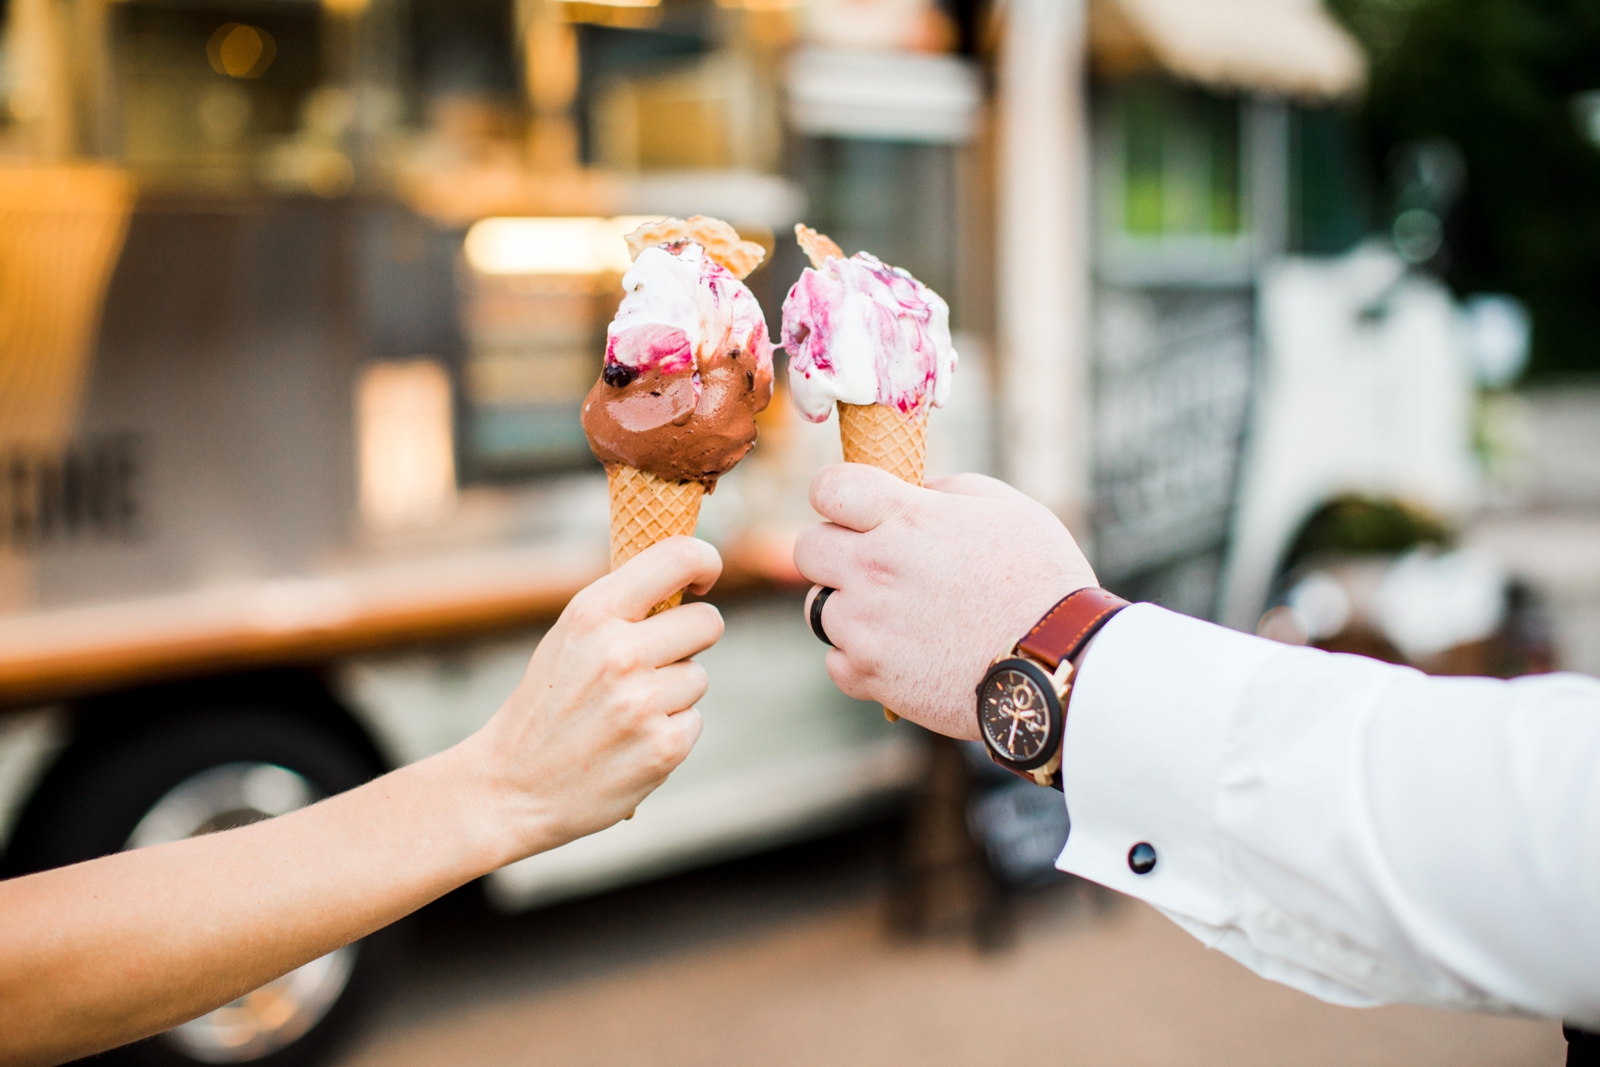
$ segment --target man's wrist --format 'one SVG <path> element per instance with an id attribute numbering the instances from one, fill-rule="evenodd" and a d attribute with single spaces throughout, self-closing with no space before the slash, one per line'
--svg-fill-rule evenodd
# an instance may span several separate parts
<path id="1" fill-rule="evenodd" d="M 1064 580 L 1046 583 L 1032 588 L 1016 598 L 1014 607 L 1008 610 L 1008 622 L 1003 640 L 985 662 L 1017 654 L 1019 644 L 1049 611 L 1068 597 L 1086 588 L 1093 588 L 1074 581 Z"/>
<path id="2" fill-rule="evenodd" d="M 1074 688 L 1077 665 L 1091 640 L 1110 619 L 1128 605 L 1126 601 L 1095 585 L 1075 589 L 1050 606 L 1004 656 L 994 661 L 977 688 L 976 722 L 989 754 L 997 763 L 1040 784 L 1062 788 L 1061 765 L 1067 708 Z"/>

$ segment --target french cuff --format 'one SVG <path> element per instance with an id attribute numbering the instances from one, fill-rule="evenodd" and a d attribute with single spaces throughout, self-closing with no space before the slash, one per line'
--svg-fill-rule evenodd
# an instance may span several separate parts
<path id="1" fill-rule="evenodd" d="M 1223 858 L 1215 818 L 1218 785 L 1232 722 L 1250 677 L 1268 658 L 1289 651 L 1285 646 L 1186 617 L 1149 604 L 1135 604 L 1117 614 L 1096 637 L 1079 670 L 1068 705 L 1063 752 L 1064 795 L 1071 821 L 1071 834 L 1056 864 L 1060 869 L 1142 899 L 1163 910 L 1218 929 L 1233 926 L 1239 912 L 1238 895 Z M 1141 843 L 1154 849 L 1155 866 L 1136 874 L 1131 851 Z"/>

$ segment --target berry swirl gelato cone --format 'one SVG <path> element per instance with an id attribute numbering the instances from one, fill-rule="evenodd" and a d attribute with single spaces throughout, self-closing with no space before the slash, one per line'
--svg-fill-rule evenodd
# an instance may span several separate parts
<path id="1" fill-rule="evenodd" d="M 906 271 L 884 264 L 866 251 L 846 258 L 836 242 L 802 225 L 796 227 L 797 239 L 813 264 L 792 287 L 783 306 L 782 343 L 789 355 L 789 389 L 804 418 L 821 423 L 837 405 L 845 460 L 874 465 L 919 486 L 924 478 L 927 415 L 931 407 L 944 405 L 958 358 L 950 339 L 947 304 Z"/>
<path id="2" fill-rule="evenodd" d="M 769 404 L 773 386 L 772 347 L 759 304 L 741 279 L 762 260 L 762 246 L 740 240 L 728 224 L 698 216 L 686 221 L 671 219 L 641 227 L 628 237 L 635 264 L 622 279 L 626 294 L 608 330 L 603 372 L 583 404 L 582 423 L 591 448 L 607 469 L 610 500 L 610 560 L 613 569 L 655 542 L 695 531 L 702 498 L 752 447 L 756 438 L 755 415 Z M 681 592 L 655 606 L 651 615 L 681 603 Z"/>
<path id="3" fill-rule="evenodd" d="M 811 262 L 785 298 L 782 315 L 782 342 L 788 356 L 789 391 L 803 418 L 821 423 L 837 405 L 845 461 L 874 465 L 918 487 L 924 482 L 927 420 L 930 407 L 942 406 L 948 398 L 957 358 L 950 336 L 946 301 L 905 271 L 885 264 L 865 251 L 848 258 L 830 238 L 800 224 L 795 236 Z M 899 717 L 886 708 L 884 713 L 892 722 Z"/>

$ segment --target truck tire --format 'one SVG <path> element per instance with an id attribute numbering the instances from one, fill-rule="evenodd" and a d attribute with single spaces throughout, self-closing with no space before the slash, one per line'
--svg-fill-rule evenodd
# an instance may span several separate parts
<path id="1" fill-rule="evenodd" d="M 259 821 L 362 784 L 379 770 L 333 731 L 272 709 L 222 709 L 155 725 L 63 767 L 31 813 L 25 868 L 38 870 Z M 249 1064 L 253 1067 L 306 1067 L 323 1062 L 357 1024 L 403 953 L 403 932 L 392 927 L 313 962 L 200 1019 L 93 1060 L 147 1067 L 192 1067 L 197 1064 Z"/>

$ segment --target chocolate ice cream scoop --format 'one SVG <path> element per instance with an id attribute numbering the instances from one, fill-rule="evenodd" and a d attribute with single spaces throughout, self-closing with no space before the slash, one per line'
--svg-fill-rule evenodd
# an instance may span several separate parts
<path id="1" fill-rule="evenodd" d="M 700 481 L 709 489 L 752 448 L 757 434 L 753 416 L 767 406 L 773 389 L 772 347 L 759 305 L 748 288 L 695 241 L 685 239 L 642 250 L 622 282 L 627 294 L 609 328 L 603 372 L 583 404 L 582 422 L 594 454 L 609 466 L 622 464 L 673 482 Z"/>

